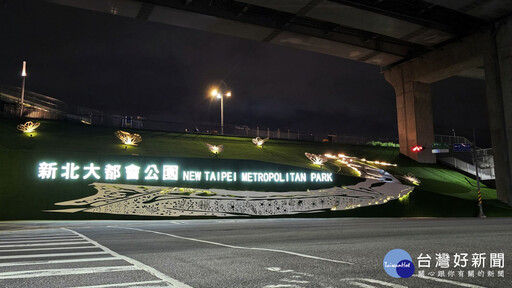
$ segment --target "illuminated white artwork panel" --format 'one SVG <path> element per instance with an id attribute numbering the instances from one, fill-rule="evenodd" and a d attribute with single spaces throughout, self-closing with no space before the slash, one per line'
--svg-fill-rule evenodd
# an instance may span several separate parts
<path id="1" fill-rule="evenodd" d="M 220 217 L 237 216 L 266 216 L 321 212 L 332 210 L 342 210 L 385 203 L 390 200 L 404 196 L 413 190 L 413 187 L 401 184 L 379 182 L 375 180 L 368 179 L 356 185 L 315 190 L 305 191 L 275 192 L 239 191 L 220 189 L 205 189 L 117 184 L 103 183 L 96 183 L 90 184 L 98 191 L 95 195 L 78 199 L 56 203 L 55 205 L 68 207 L 61 209 L 47 211 L 52 212 L 70 213 L 81 212 L 109 214 L 151 216 L 216 216 Z"/>

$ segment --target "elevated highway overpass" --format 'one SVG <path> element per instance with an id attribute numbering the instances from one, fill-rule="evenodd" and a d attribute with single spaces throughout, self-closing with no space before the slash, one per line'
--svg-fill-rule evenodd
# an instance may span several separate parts
<path id="1" fill-rule="evenodd" d="M 116 15 L 238 37 L 321 53 L 379 66 L 386 80 L 393 86 L 396 93 L 398 128 L 401 153 L 420 162 L 431 163 L 436 161 L 434 155 L 429 153 L 414 153 L 409 150 L 414 145 L 430 146 L 434 141 L 431 88 L 432 83 L 454 76 L 461 76 L 486 80 L 490 128 L 495 158 L 496 182 L 499 200 L 512 204 L 512 0 L 428 0 L 424 1 L 390 0 L 212 0 L 46 0 L 54 3 Z"/>

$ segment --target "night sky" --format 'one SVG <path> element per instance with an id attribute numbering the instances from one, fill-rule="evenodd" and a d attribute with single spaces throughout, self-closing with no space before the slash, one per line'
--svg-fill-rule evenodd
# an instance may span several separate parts
<path id="1" fill-rule="evenodd" d="M 221 79 L 228 83 L 233 92 L 233 97 L 225 101 L 225 125 L 233 124 L 307 131 L 318 134 L 331 131 L 343 135 L 397 138 L 395 97 L 392 87 L 386 82 L 376 66 L 300 50 L 133 19 L 55 5 L 40 1 L 0 0 L 0 49 L 0 85 L 21 86 L 20 74 L 22 61 L 28 61 L 27 89 L 59 99 L 71 105 L 79 105 L 122 115 L 141 115 L 153 120 L 219 122 L 220 103 L 211 101 L 207 94 L 210 85 Z M 454 77 L 432 85 L 435 133 L 450 134 L 453 127 L 459 135 L 472 136 L 471 128 L 476 127 L 480 146 L 490 146 L 484 81 Z"/>

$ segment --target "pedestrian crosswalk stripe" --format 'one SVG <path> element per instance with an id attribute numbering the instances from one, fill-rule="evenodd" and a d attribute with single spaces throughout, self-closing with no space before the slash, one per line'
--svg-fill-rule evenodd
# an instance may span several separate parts
<path id="1" fill-rule="evenodd" d="M 74 238 L 60 239 L 41 240 L 36 240 L 18 241 L 6 241 L 0 242 L 1 245 L 7 244 L 18 243 L 38 243 L 42 242 L 46 243 L 51 242 L 63 242 L 78 241 L 82 241 L 84 240 L 77 237 L 72 237 Z"/>
<path id="2" fill-rule="evenodd" d="M 103 257 L 101 258 L 87 258 L 69 259 L 55 260 L 33 261 L 14 262 L 4 263 L 0 263 L 0 267 L 22 266 L 31 265 L 37 265 L 54 264 L 71 263 L 86 262 L 107 261 L 125 261 L 121 259 L 116 257 Z"/>
<path id="3" fill-rule="evenodd" d="M 78 268 L 58 269 L 31 270 L 27 271 L 18 271 L 6 272 L 0 273 L 0 279 L 9 279 L 32 278 L 38 277 L 59 276 L 68 275 L 89 274 L 93 273 L 116 272 L 126 271 L 143 270 L 139 268 L 132 265 L 127 266 L 119 266 L 97 267 Z"/>
<path id="4" fill-rule="evenodd" d="M 139 282 L 121 283 L 110 283 L 80 287 L 86 288 L 129 287 L 164 287 L 187 288 L 191 287 L 148 266 L 134 259 L 121 255 L 75 231 L 68 229 L 62 228 L 58 231 L 65 231 L 71 233 L 54 235 L 34 235 L 22 234 L 17 236 L 13 234 L 12 237 L 0 237 L 0 265 L 5 272 L 0 272 L 0 281 L 6 279 L 30 279 L 43 277 L 103 273 L 111 274 L 116 273 L 128 273 L 132 271 L 143 271 L 160 279 Z M 80 263 L 81 262 L 95 267 L 78 267 L 85 265 L 76 264 L 77 268 L 71 268 L 67 265 L 61 265 L 66 268 L 55 269 L 60 266 L 50 266 L 55 264 Z M 27 266 L 24 270 L 12 271 L 9 267 L 20 267 Z M 98 262 L 111 261 L 104 263 L 110 266 L 103 266 Z M 52 269 L 40 269 L 44 267 Z M 13 262 L 4 262 L 9 260 Z"/>
<path id="5" fill-rule="evenodd" d="M 60 240 L 62 241 L 66 239 L 80 239 L 80 237 L 77 237 L 73 235 L 65 235 L 67 236 L 49 237 L 32 237 L 12 238 L 0 238 L 0 241 L 11 242 L 30 241 L 38 240 L 42 241 L 49 240 Z"/>
<path id="6" fill-rule="evenodd" d="M 0 253 L 9 252 L 18 252 L 33 251 L 37 251 L 56 250 L 61 250 L 80 249 L 99 249 L 95 246 L 93 246 L 89 244 L 86 246 L 76 246 L 60 247 L 40 248 L 20 249 L 16 249 L 0 250 Z"/>
<path id="7" fill-rule="evenodd" d="M 47 246 L 53 246 L 70 245 L 85 244 L 90 243 L 84 240 L 83 240 L 80 242 L 77 241 L 73 242 L 59 242 L 47 243 L 27 244 L 18 244 L 4 245 L 0 245 L 0 248 L 22 247 L 28 247 Z"/>
<path id="8" fill-rule="evenodd" d="M 135 266 L 140 268 L 145 271 L 159 278 L 177 288 L 192 288 L 192 287 L 159 271 L 154 268 L 136 260 L 118 253 L 79 233 L 70 229 L 64 228 L 60 228 L 73 233 L 81 237 L 105 251 L 109 252 L 113 256 L 118 257 Z"/>
<path id="9" fill-rule="evenodd" d="M 23 238 L 42 237 L 63 237 L 76 236 L 66 233 L 67 234 L 61 233 L 53 233 L 39 234 L 35 234 L 32 233 L 28 234 L 15 234 L 11 235 L 5 234 L 1 236 L 0 235 L 0 240 L 5 239 Z"/>
<path id="10" fill-rule="evenodd" d="M 110 253 L 103 251 L 99 251 L 101 252 L 87 252 L 67 253 L 62 253 L 42 254 L 34 254 L 22 255 L 18 255 L 0 256 L 0 259 L 12 259 L 33 258 L 38 258 L 57 257 L 74 256 L 95 255 L 104 254 L 108 254 Z"/>

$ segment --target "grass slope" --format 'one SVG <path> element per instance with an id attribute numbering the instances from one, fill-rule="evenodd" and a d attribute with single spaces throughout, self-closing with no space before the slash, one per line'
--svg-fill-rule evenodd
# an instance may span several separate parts
<path id="1" fill-rule="evenodd" d="M 54 153 L 75 153 L 101 155 L 127 155 L 208 158 L 213 157 L 206 147 L 206 143 L 224 145 L 224 151 L 217 157 L 225 159 L 241 159 L 256 160 L 313 169 L 318 169 L 304 156 L 305 152 L 320 154 L 328 153 L 349 155 L 372 160 L 384 161 L 398 164 L 397 168 L 389 166 L 386 170 L 395 175 L 402 175 L 412 173 L 421 180 L 420 186 L 403 201 L 392 201 L 384 205 L 363 208 L 347 211 L 328 212 L 311 216 L 473 216 L 476 212 L 476 181 L 464 175 L 441 166 L 432 164 L 419 164 L 399 154 L 398 148 L 377 147 L 328 143 L 304 142 L 272 139 L 265 144 L 264 148 L 256 148 L 249 138 L 206 135 L 191 133 L 175 133 L 156 131 L 127 131 L 139 133 L 143 140 L 138 146 L 130 146 L 126 149 L 114 135 L 116 129 L 62 121 L 43 121 L 35 134 L 30 137 L 16 130 L 16 125 L 20 124 L 20 120 L 0 118 L 0 156 L 10 151 L 16 151 Z M 482 191 L 486 213 L 490 216 L 512 216 L 512 208 L 496 200 L 496 190 L 483 185 Z M 6 164 L 16 160 L 2 156 L 3 168 L 15 167 L 16 163 Z M 2 179 L 3 172 L 0 177 L 5 184 L 15 187 L 12 179 Z"/>

